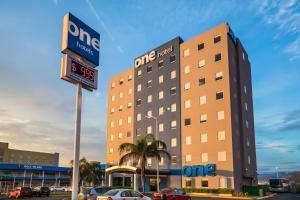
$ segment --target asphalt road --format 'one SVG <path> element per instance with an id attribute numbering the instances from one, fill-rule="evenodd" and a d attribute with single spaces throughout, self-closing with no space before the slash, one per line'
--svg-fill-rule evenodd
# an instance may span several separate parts
<path id="1" fill-rule="evenodd" d="M 267 198 L 267 200 L 300 200 L 300 194 L 288 193 L 278 193 L 277 195 L 271 198 Z M 200 197 L 193 197 L 192 200 L 210 200 L 214 199 L 219 200 L 229 200 L 234 198 L 210 198 L 202 197 L 204 198 Z"/>

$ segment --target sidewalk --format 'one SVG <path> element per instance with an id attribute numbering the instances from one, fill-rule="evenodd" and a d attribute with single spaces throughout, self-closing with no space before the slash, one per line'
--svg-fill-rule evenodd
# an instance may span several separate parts
<path id="1" fill-rule="evenodd" d="M 261 197 L 243 197 L 233 196 L 230 194 L 219 194 L 203 193 L 187 193 L 192 197 L 197 197 L 214 198 L 231 199 L 239 199 L 244 200 L 257 199 L 257 200 L 270 198 L 276 195 L 277 194 L 272 194 L 267 196 Z"/>

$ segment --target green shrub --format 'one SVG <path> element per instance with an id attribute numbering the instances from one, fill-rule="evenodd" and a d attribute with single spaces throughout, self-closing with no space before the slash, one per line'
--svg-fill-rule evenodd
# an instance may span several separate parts
<path id="1" fill-rule="evenodd" d="M 222 188 L 183 188 L 183 191 L 187 193 L 207 193 L 224 194 L 233 194 L 233 190 L 232 189 Z"/>

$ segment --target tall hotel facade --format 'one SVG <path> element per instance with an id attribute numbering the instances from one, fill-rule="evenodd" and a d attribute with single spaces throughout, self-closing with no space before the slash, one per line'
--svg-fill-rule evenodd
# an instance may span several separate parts
<path id="1" fill-rule="evenodd" d="M 257 174 L 252 95 L 251 70 L 247 54 L 239 39 L 235 37 L 228 24 L 224 23 L 187 41 L 183 41 L 178 37 L 134 59 L 134 66 L 110 79 L 107 120 L 107 146 L 106 161 L 108 166 L 117 166 L 120 158 L 118 148 L 121 143 L 128 142 L 133 143 L 141 136 L 152 134 L 165 142 L 172 160 L 165 158 L 159 163 L 160 175 L 160 187 L 224 188 L 233 189 L 237 192 L 242 191 L 242 185 L 257 185 Z M 155 174 L 156 164 L 155 160 L 148 159 L 146 190 L 155 190 L 156 178 Z M 133 181 L 132 176 L 121 171 L 114 173 L 110 184 L 129 184 Z M 134 162 L 128 161 L 127 165 L 136 166 Z"/>

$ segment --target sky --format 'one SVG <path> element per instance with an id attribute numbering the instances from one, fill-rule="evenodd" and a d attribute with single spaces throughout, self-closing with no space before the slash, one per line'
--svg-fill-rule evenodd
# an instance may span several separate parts
<path id="1" fill-rule="evenodd" d="M 100 0 L 50 0 L 46 1 L 34 0 L 21 1 L 15 0 L 0 0 L 0 142 L 9 142 L 10 147 L 35 151 L 60 152 L 60 166 L 68 166 L 73 154 L 73 136 L 75 112 L 75 86 L 58 78 L 60 73 L 62 17 L 66 12 L 71 12 L 101 34 L 101 45 L 98 90 L 93 92 L 83 91 L 82 129 L 81 134 L 81 154 L 90 160 L 105 161 L 106 126 L 108 79 L 132 66 L 134 58 L 177 36 L 187 40 L 220 24 L 227 21 L 248 52 L 252 67 L 255 128 L 258 172 L 273 172 L 277 166 L 280 171 L 300 170 L 300 22 L 300 1 L 294 0 L 279 1 L 259 0 L 246 1 L 242 0 L 191 0 L 187 1 L 179 0 L 144 0 L 112 0 L 108 1 Z"/>

